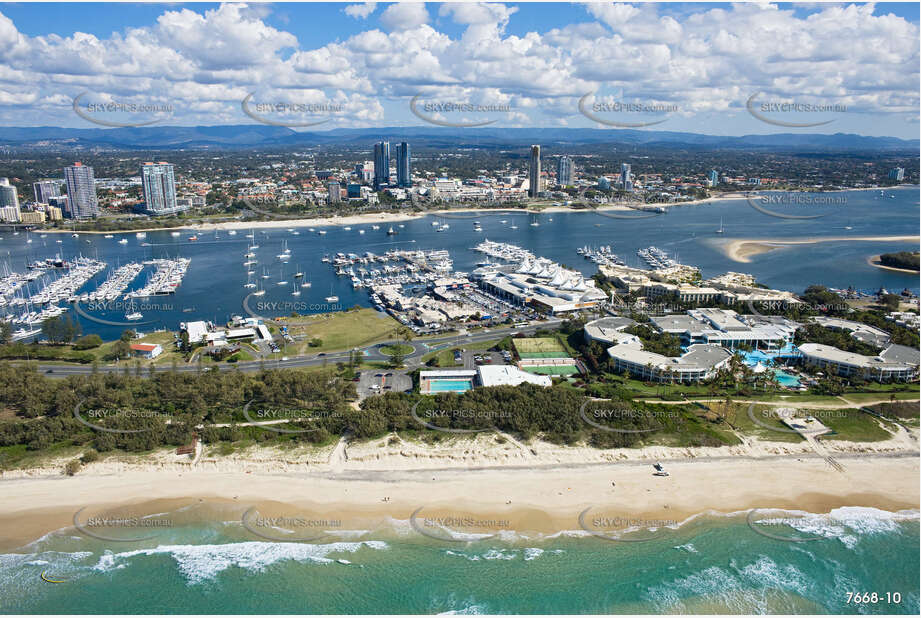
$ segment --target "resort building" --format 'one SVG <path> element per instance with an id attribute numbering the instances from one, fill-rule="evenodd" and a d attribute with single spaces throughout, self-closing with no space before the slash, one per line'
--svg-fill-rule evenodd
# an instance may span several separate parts
<path id="1" fill-rule="evenodd" d="M 679 336 L 684 344 L 702 343 L 718 345 L 729 349 L 746 348 L 775 350 L 790 346 L 799 324 L 782 318 L 768 320 L 758 316 L 740 316 L 734 311 L 715 308 L 701 308 L 687 311 L 686 315 L 671 315 L 652 317 L 651 321 L 659 331 Z"/>
<path id="2" fill-rule="evenodd" d="M 919 355 L 918 349 L 892 344 L 876 356 L 867 356 L 841 350 L 832 346 L 814 343 L 805 343 L 798 346 L 804 364 L 844 377 L 853 376 L 881 382 L 896 381 L 910 381 L 918 377 Z"/>
<path id="3" fill-rule="evenodd" d="M 728 364 L 732 356 L 731 352 L 720 346 L 705 344 L 695 344 L 690 346 L 685 354 L 679 357 L 668 357 L 643 350 L 640 342 L 625 342 L 608 348 L 607 353 L 614 362 L 615 372 L 627 371 L 633 376 L 643 380 L 661 382 L 695 383 L 711 378 L 723 367 Z"/>
<path id="4" fill-rule="evenodd" d="M 593 341 L 609 345 L 624 343 L 637 337 L 623 332 L 623 330 L 637 323 L 633 320 L 625 317 L 606 317 L 586 323 L 583 328 L 585 340 L 588 342 Z"/>
<path id="5" fill-rule="evenodd" d="M 884 347 L 890 341 L 890 335 L 886 331 L 858 322 L 832 317 L 818 316 L 812 319 L 822 327 L 834 330 L 849 332 L 852 337 L 859 341 L 878 348 Z"/>

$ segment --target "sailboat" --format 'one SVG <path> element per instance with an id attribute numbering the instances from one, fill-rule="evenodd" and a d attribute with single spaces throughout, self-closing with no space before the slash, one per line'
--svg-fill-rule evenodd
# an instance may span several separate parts
<path id="1" fill-rule="evenodd" d="M 299 289 L 292 282 L 292 296 L 296 296 L 294 297 L 300 296 L 301 293 Z"/>
<path id="2" fill-rule="evenodd" d="M 720 226 L 718 230 L 716 230 L 716 233 L 719 234 L 723 234 L 724 232 L 723 223 L 723 219 L 721 218 L 720 222 Z"/>
<path id="3" fill-rule="evenodd" d="M 280 270 L 280 278 L 278 282 L 277 281 L 277 285 L 281 286 L 282 285 L 286 285 L 288 282 L 284 279 L 283 274 L 283 270 Z"/>
<path id="4" fill-rule="evenodd" d="M 310 288 L 312 285 L 313 284 L 309 281 L 305 281 L 301 283 L 301 287 L 304 288 Z"/>
<path id="5" fill-rule="evenodd" d="M 256 285 L 252 280 L 252 271 L 248 271 L 248 279 L 246 284 L 244 284 L 244 288 L 253 288 L 257 287 Z"/>
<path id="6" fill-rule="evenodd" d="M 290 258 L 291 250 L 287 246 L 286 239 L 283 243 L 283 249 L 282 253 L 278 254 L 276 257 L 281 260 L 286 260 Z"/>
<path id="7" fill-rule="evenodd" d="M 294 278 L 300 278 L 304 276 L 304 274 L 302 271 L 298 270 L 294 275 Z"/>
<path id="8" fill-rule="evenodd" d="M 265 294 L 265 290 L 260 288 L 257 287 L 256 291 L 252 292 L 252 295 L 257 296 L 262 296 Z"/>
<path id="9" fill-rule="evenodd" d="M 325 301 L 329 303 L 335 303 L 339 301 L 339 297 L 335 295 L 332 294 L 332 285 L 330 285 L 330 295 L 325 298 Z"/>
<path id="10" fill-rule="evenodd" d="M 133 321 L 139 320 L 143 318 L 143 314 L 135 310 L 134 304 L 133 299 L 129 306 L 129 310 L 124 316 L 126 320 Z"/>
<path id="11" fill-rule="evenodd" d="M 270 274 L 269 276 L 265 268 L 263 269 L 263 273 L 261 277 L 264 279 L 266 279 L 270 278 Z"/>

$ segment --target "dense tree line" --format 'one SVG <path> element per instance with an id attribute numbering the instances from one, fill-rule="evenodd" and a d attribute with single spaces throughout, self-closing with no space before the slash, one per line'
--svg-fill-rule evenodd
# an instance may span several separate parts
<path id="1" fill-rule="evenodd" d="M 901 251 L 903 252 L 880 254 L 880 262 L 885 266 L 913 270 L 918 271 L 921 267 L 919 264 L 919 252 L 913 252 Z"/>

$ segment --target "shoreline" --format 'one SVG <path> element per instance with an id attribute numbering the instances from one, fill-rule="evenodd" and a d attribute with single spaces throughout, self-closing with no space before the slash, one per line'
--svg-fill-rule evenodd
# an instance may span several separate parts
<path id="1" fill-rule="evenodd" d="M 855 453 L 836 456 L 845 470 L 834 471 L 823 458 L 810 454 L 669 461 L 669 477 L 653 477 L 649 461 L 625 462 L 536 469 L 525 466 L 510 467 L 403 470 L 324 470 L 319 465 L 305 473 L 287 473 L 279 461 L 278 472 L 250 471 L 233 472 L 154 470 L 37 478 L 19 478 L 0 481 L 6 499 L 0 505 L 0 551 L 8 552 L 54 531 L 74 527 L 74 514 L 84 506 L 92 514 L 106 512 L 142 517 L 196 505 L 215 507 L 224 518 L 228 507 L 238 517 L 251 506 L 263 513 L 340 521 L 340 531 L 378 529 L 394 522 L 406 522 L 417 509 L 424 509 L 419 517 L 476 517 L 507 522 L 504 531 L 545 534 L 579 531 L 578 515 L 587 508 L 605 516 L 660 521 L 686 522 L 710 513 L 723 515 L 768 508 L 824 513 L 839 507 L 878 508 L 890 512 L 919 509 L 919 460 L 916 453 L 870 455 Z"/>
<path id="2" fill-rule="evenodd" d="M 559 213 L 583 213 L 637 210 L 622 204 L 600 206 L 596 208 L 575 208 L 567 206 L 552 206 L 533 208 L 485 208 L 472 206 L 467 208 L 432 210 L 420 212 L 374 213 L 328 217 L 285 219 L 281 218 L 248 222 L 238 221 L 226 221 L 218 223 L 191 223 L 183 226 L 140 228 L 132 229 L 100 231 L 95 230 L 77 231 L 78 234 L 128 234 L 140 232 L 175 231 L 179 230 L 198 231 L 208 231 L 318 227 L 325 227 L 398 223 L 428 217 L 447 217 L 459 213 L 477 213 L 485 215 L 502 212 L 512 215 L 529 215 Z M 714 196 L 699 200 L 675 203 L 656 204 L 667 209 L 691 205 L 696 205 L 723 200 L 745 200 L 745 195 L 734 192 L 719 196 Z M 75 232 L 69 229 L 48 229 L 38 228 L 36 232 L 58 234 Z"/>
<path id="3" fill-rule="evenodd" d="M 727 240 L 717 244 L 718 249 L 730 260 L 740 263 L 751 263 L 752 257 L 788 246 L 807 244 L 813 244 L 825 242 L 913 242 L 917 243 L 921 239 L 918 235 L 912 236 L 873 236 L 851 237 L 838 236 L 830 237 L 812 237 L 800 239 L 755 239 L 747 238 Z M 905 271 L 916 274 L 914 271 Z"/>
<path id="4" fill-rule="evenodd" d="M 918 276 L 921 272 L 921 271 L 917 270 L 906 269 L 888 266 L 881 264 L 880 262 L 881 254 L 872 255 L 867 258 L 867 263 L 875 267 L 886 270 Z"/>

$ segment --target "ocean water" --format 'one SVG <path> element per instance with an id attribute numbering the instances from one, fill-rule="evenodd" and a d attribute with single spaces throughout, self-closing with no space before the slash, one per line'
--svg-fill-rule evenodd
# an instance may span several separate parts
<path id="1" fill-rule="evenodd" d="M 731 271 L 751 273 L 765 285 L 800 293 L 812 283 L 871 291 L 884 287 L 896 291 L 919 288 L 917 276 L 880 269 L 867 264 L 868 256 L 894 251 L 919 249 L 916 242 L 870 242 L 847 240 L 786 247 L 754 257 L 751 263 L 732 262 L 718 246 L 734 238 L 876 237 L 919 234 L 919 189 L 906 186 L 884 192 L 854 191 L 821 195 L 845 201 L 833 206 L 771 206 L 773 212 L 823 214 L 819 219 L 793 220 L 769 216 L 753 208 L 746 200 L 725 200 L 674 208 L 666 215 L 632 219 L 615 218 L 605 213 L 568 212 L 533 215 L 511 211 L 457 213 L 437 219 L 451 228 L 437 233 L 432 215 L 394 225 L 396 236 L 387 236 L 387 223 L 374 231 L 370 224 L 326 228 L 325 236 L 301 227 L 297 236 L 283 227 L 257 231 L 256 280 L 266 286 L 258 314 L 273 317 L 295 312 L 306 314 L 336 310 L 325 303 L 325 296 L 336 295 L 342 308 L 370 305 L 366 290 L 353 290 L 347 278 L 336 276 L 331 265 L 320 262 L 324 254 L 373 252 L 379 254 L 391 249 L 448 249 L 456 270 L 471 271 L 485 256 L 470 249 L 484 239 L 514 243 L 591 276 L 598 268 L 575 251 L 580 247 L 608 245 L 631 266 L 645 267 L 635 251 L 654 244 L 684 262 L 700 267 L 705 278 Z M 25 234 L 0 233 L 0 267 L 22 272 L 27 263 L 59 254 L 68 259 L 80 254 L 105 260 L 112 269 L 129 261 L 181 256 L 193 259 L 184 281 L 175 295 L 136 301 L 145 319 L 130 326 L 145 332 L 158 328 L 176 329 L 181 321 L 201 319 L 224 323 L 233 315 L 242 315 L 247 276 L 243 258 L 248 242 L 244 229 L 232 237 L 225 231 L 198 234 L 199 241 L 188 241 L 189 231 L 175 237 L 166 231 L 149 232 L 144 240 L 131 233 L 105 239 L 102 235 L 32 234 L 29 244 Z M 100 324 L 71 312 L 87 332 L 97 332 L 105 338 L 116 338 L 125 327 Z M 292 282 L 295 270 L 302 270 L 312 286 L 293 298 L 291 286 L 276 286 L 280 277 Z M 125 305 L 89 311 L 94 318 L 124 322 Z M 276 258 L 285 242 L 292 252 L 291 262 L 283 266 Z M 88 283 L 82 291 L 92 290 L 107 277 L 104 271 Z M 151 271 L 148 267 L 129 289 L 141 288 Z M 479 221 L 483 231 L 475 232 L 473 222 Z M 803 194 L 778 194 L 781 198 Z M 261 279 L 264 268 L 270 279 Z M 715 233 L 722 223 L 723 235 Z"/>
<path id="2" fill-rule="evenodd" d="M 780 512 L 769 536 L 754 532 L 744 514 L 700 516 L 673 527 L 635 532 L 618 538 L 644 538 L 642 543 L 595 538 L 582 531 L 540 536 L 506 532 L 497 537 L 469 542 L 438 541 L 418 535 L 406 522 L 392 522 L 379 530 L 347 532 L 312 542 L 270 542 L 254 537 L 237 521 L 202 523 L 159 531 L 154 540 L 116 543 L 89 538 L 72 529 L 60 530 L 0 557 L 1 613 L 425 613 L 489 614 L 501 613 L 805 613 L 917 614 L 919 610 L 919 528 L 917 512 L 890 513 L 873 509 L 845 507 L 826 515 Z M 848 604 L 848 593 L 878 592 L 880 600 L 874 604 Z M 900 603 L 886 603 L 886 593 L 900 593 Z M 788 542 L 779 538 L 804 538 L 810 541 Z M 62 584 L 43 582 L 41 573 Z"/>

